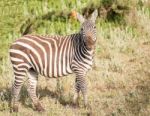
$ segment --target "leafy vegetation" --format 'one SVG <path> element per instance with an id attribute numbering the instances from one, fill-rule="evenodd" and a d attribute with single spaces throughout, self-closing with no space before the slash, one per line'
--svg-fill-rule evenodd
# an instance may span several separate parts
<path id="1" fill-rule="evenodd" d="M 150 31 L 150 4 L 149 0 L 54 0 L 1 0 L 0 5 L 0 63 L 0 115 L 11 115 L 9 112 L 9 106 L 11 86 L 13 79 L 13 75 L 8 53 L 9 47 L 13 41 L 25 34 L 31 33 L 42 34 L 48 34 L 52 35 L 57 34 L 64 35 L 74 33 L 78 31 L 80 26 L 78 22 L 72 16 L 71 12 L 75 10 L 83 14 L 88 18 L 94 9 L 98 9 L 99 15 L 97 22 L 97 42 L 95 60 L 95 64 L 92 71 L 89 72 L 87 76 L 88 80 L 89 96 L 89 102 L 91 106 L 91 109 L 83 109 L 82 105 L 76 109 L 72 108 L 70 104 L 72 100 L 74 84 L 74 76 L 69 76 L 66 78 L 62 78 L 59 83 L 59 85 L 55 79 L 50 79 L 46 82 L 44 77 L 39 78 L 38 89 L 38 95 L 40 99 L 47 111 L 40 114 L 31 110 L 32 104 L 26 90 L 26 79 L 21 94 L 20 114 L 19 112 L 18 115 L 54 115 L 58 116 L 62 114 L 67 115 L 90 115 L 113 116 L 148 116 L 150 113 L 150 85 L 149 87 L 150 79 Z"/>

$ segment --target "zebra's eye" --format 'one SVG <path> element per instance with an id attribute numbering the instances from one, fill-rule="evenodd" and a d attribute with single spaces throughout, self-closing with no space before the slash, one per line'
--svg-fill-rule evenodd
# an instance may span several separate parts
<path id="1" fill-rule="evenodd" d="M 81 28 L 81 31 L 83 31 L 83 28 Z"/>
<path id="2" fill-rule="evenodd" d="M 95 29 L 96 29 L 96 26 L 92 27 Z"/>

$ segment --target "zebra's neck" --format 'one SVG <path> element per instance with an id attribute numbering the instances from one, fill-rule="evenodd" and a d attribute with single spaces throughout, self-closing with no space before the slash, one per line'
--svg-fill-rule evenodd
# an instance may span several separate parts
<path id="1" fill-rule="evenodd" d="M 81 57 L 86 59 L 91 60 L 93 59 L 94 49 L 89 49 L 86 43 L 83 39 L 82 35 L 79 33 L 76 34 L 72 36 L 74 40 L 75 51 L 77 51 L 77 52 Z"/>
<path id="2" fill-rule="evenodd" d="M 83 34 L 77 33 L 77 36 L 79 36 L 75 38 L 77 39 L 76 42 L 79 47 L 79 49 L 83 51 L 86 55 L 91 55 L 89 56 L 93 55 L 94 49 L 94 47 L 90 47 L 88 46 L 88 42 L 84 41 L 84 39 L 82 35 Z M 93 46 L 94 46 L 94 45 L 93 44 Z"/>

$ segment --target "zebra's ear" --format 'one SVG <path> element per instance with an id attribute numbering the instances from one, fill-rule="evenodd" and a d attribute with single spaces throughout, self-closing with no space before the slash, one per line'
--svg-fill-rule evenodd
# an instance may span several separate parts
<path id="1" fill-rule="evenodd" d="M 94 23 L 95 22 L 98 15 L 98 13 L 97 9 L 92 13 L 91 18 L 91 19 Z"/>
<path id="2" fill-rule="evenodd" d="M 85 19 L 82 15 L 77 12 L 76 15 L 76 16 L 80 23 L 82 23 L 86 20 Z"/>

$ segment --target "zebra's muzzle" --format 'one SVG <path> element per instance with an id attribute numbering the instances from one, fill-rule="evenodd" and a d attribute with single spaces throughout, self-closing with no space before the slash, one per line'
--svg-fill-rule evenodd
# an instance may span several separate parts
<path id="1" fill-rule="evenodd" d="M 86 42 L 85 42 L 88 49 L 91 49 L 89 50 L 93 49 L 96 42 L 96 39 L 94 39 L 90 36 L 87 36 L 86 38 Z"/>

